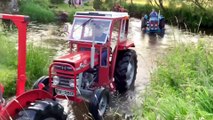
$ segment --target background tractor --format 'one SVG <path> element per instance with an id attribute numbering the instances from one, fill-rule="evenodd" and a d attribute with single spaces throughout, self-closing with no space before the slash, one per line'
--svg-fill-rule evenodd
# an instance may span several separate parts
<path id="1" fill-rule="evenodd" d="M 165 18 L 159 13 L 161 12 L 157 13 L 155 14 L 157 15 L 153 14 L 148 16 L 149 15 L 144 15 L 141 19 L 141 30 L 146 33 L 156 33 L 160 35 L 164 35 L 165 29 Z"/>

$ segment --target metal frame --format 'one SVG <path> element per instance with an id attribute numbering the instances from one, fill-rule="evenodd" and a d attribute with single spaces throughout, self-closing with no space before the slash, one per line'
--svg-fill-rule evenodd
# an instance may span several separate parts
<path id="1" fill-rule="evenodd" d="M 128 24 L 129 17 L 127 13 L 122 13 L 122 16 L 119 16 L 120 12 L 96 12 L 99 13 L 105 13 L 109 14 L 110 13 L 115 14 L 113 15 L 118 14 L 118 16 L 112 16 L 110 17 L 109 15 L 105 16 L 101 15 L 102 16 L 88 15 L 84 13 L 88 13 L 86 12 L 82 12 L 86 15 L 75 15 L 75 18 L 90 18 L 107 20 L 111 20 L 109 32 L 109 40 L 104 44 L 95 44 L 94 46 L 97 51 L 100 51 L 94 55 L 99 56 L 98 61 L 95 62 L 95 65 L 99 68 L 98 72 L 99 78 L 96 88 L 104 87 L 109 89 L 112 92 L 116 91 L 116 89 L 114 83 L 114 73 L 117 56 L 119 51 L 125 50 L 131 47 L 134 47 L 134 43 L 125 39 L 121 41 L 120 42 L 120 37 L 122 25 L 128 30 L 126 27 L 126 24 Z M 77 90 L 76 81 L 76 76 L 81 73 L 89 69 L 90 67 L 89 65 L 79 70 L 76 70 L 75 66 L 70 64 L 76 64 L 74 63 L 78 61 L 72 61 L 72 62 L 68 64 L 66 63 L 62 63 L 77 54 L 80 54 L 81 50 L 81 48 L 87 48 L 90 50 L 91 46 L 92 48 L 92 43 L 85 40 L 86 41 L 76 40 L 70 40 L 70 44 L 71 48 L 75 43 L 77 46 L 77 52 L 72 56 L 72 53 L 69 53 L 70 56 L 64 56 L 58 60 L 57 58 L 51 65 L 49 69 L 49 81 L 50 85 L 53 89 L 58 87 L 56 87 L 52 86 L 52 80 L 54 73 L 56 73 L 53 66 L 57 64 L 61 65 L 65 65 L 70 67 L 72 68 L 72 72 L 68 72 L 70 73 L 64 72 L 65 74 L 75 76 L 73 80 L 74 80 L 75 84 L 73 92 L 75 93 L 73 97 L 68 97 L 71 100 L 76 102 L 80 102 L 83 100 L 81 96 L 76 95 Z M 110 51 L 110 47 L 112 43 L 112 35 L 113 27 L 114 29 L 116 21 L 120 21 L 118 28 L 119 28 L 117 39 L 116 45 L 114 51 L 113 50 L 111 54 L 109 51 Z M 108 49 L 108 54 L 107 63 L 106 67 L 101 65 L 102 56 L 101 58 L 102 49 L 104 48 Z M 90 51 L 88 51 L 83 54 L 87 55 L 90 55 Z M 67 98 L 64 96 L 62 96 L 58 95 L 54 97 Z M 60 88 L 60 89 L 64 90 L 73 91 L 65 88 Z M 125 25 L 123 23 L 122 20 L 126 20 Z M 110 62 L 109 60 L 110 55 L 112 58 Z M 82 57 L 81 61 L 85 60 Z M 126 36 L 128 32 L 125 32 Z"/>
<path id="2" fill-rule="evenodd" d="M 45 91 L 41 90 L 33 90 L 26 92 L 25 91 L 25 86 L 27 78 L 26 75 L 26 38 L 27 26 L 29 21 L 29 17 L 27 16 L 20 15 L 2 14 L 0 12 L 0 19 L 10 20 L 14 22 L 14 23 L 18 29 L 18 60 L 17 73 L 16 92 L 16 97 L 14 98 L 5 105 L 0 103 L 0 119 L 6 119 L 14 118 L 14 117 L 19 111 L 24 109 L 29 103 L 36 102 L 34 101 L 48 98 L 52 99 L 53 97 L 51 94 Z"/>

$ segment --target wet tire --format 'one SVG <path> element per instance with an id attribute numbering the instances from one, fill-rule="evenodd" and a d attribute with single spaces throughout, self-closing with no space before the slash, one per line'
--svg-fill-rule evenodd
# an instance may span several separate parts
<path id="1" fill-rule="evenodd" d="M 41 77 L 34 83 L 32 88 L 35 89 L 39 89 L 39 84 L 42 83 L 46 86 L 43 88 L 43 90 L 48 91 L 49 89 L 49 76 L 43 76 Z"/>
<path id="2" fill-rule="evenodd" d="M 160 20 L 159 27 L 161 30 L 165 28 L 165 19 L 163 18 Z"/>
<path id="3" fill-rule="evenodd" d="M 15 120 L 66 120 L 67 115 L 64 113 L 64 109 L 60 104 L 53 100 L 49 99 L 45 100 L 41 100 L 34 102 L 36 103 L 31 103 L 28 107 L 18 113 L 17 118 L 16 116 Z"/>
<path id="4" fill-rule="evenodd" d="M 145 20 L 143 16 L 141 19 L 141 28 L 142 32 L 144 28 L 146 28 L 147 24 L 146 26 L 147 21 L 146 18 Z"/>
<path id="5" fill-rule="evenodd" d="M 104 88 L 99 88 L 101 89 L 97 89 L 94 93 L 91 99 L 90 100 L 89 107 L 90 113 L 94 116 L 92 117 L 96 120 L 102 120 L 105 113 L 107 109 L 109 102 L 110 98 L 109 96 L 109 92 L 108 90 Z"/>
<path id="6" fill-rule="evenodd" d="M 135 88 L 134 87 L 134 83 L 136 78 L 137 68 L 137 56 L 135 51 L 130 49 L 129 50 L 123 51 L 120 52 L 117 59 L 117 63 L 116 64 L 114 78 L 115 76 L 115 83 L 117 91 L 122 94 L 123 92 L 124 94 L 127 90 Z"/>

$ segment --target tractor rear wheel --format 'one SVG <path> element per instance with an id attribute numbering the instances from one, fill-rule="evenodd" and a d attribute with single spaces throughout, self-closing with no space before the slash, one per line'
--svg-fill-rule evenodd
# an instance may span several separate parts
<path id="1" fill-rule="evenodd" d="M 145 29 L 147 25 L 147 20 L 143 17 L 141 19 L 141 29 L 143 32 L 144 27 Z"/>
<path id="2" fill-rule="evenodd" d="M 31 105 L 26 108 L 18 113 L 15 120 L 66 120 L 67 115 L 64 113 L 64 109 L 60 104 L 53 100 L 49 99 L 45 100 L 41 100 L 34 102 L 36 103 L 31 103 Z"/>
<path id="3" fill-rule="evenodd" d="M 108 90 L 104 88 L 102 88 L 95 90 L 95 91 L 90 101 L 89 106 L 90 113 L 92 114 L 94 119 L 97 120 L 102 120 L 103 117 L 107 109 L 107 107 L 109 103 L 110 97 L 109 99 L 110 95 L 109 97 L 109 92 Z"/>
<path id="4" fill-rule="evenodd" d="M 165 19 L 163 18 L 160 20 L 159 27 L 161 30 L 165 28 Z"/>
<path id="5" fill-rule="evenodd" d="M 116 89 L 117 89 L 119 93 L 124 93 L 128 90 L 134 88 L 134 83 L 136 78 L 137 68 L 137 56 L 135 51 L 130 49 L 125 51 L 120 52 L 118 56 L 116 65 L 115 69 L 115 73 L 114 78 L 115 76 L 115 81 Z"/>

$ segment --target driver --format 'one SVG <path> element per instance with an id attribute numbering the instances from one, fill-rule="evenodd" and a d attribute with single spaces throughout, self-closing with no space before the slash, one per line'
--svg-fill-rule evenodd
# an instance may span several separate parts
<path id="1" fill-rule="evenodd" d="M 104 33 L 104 27 L 103 27 L 100 25 L 96 24 L 94 29 L 93 32 L 94 30 L 93 36 L 94 34 L 94 40 L 96 41 L 105 42 L 106 38 L 107 40 L 107 35 L 108 34 Z M 101 64 L 105 66 L 106 64 L 107 66 L 107 49 L 103 49 L 102 52 L 102 57 Z"/>
<path id="2" fill-rule="evenodd" d="M 94 30 L 93 29 L 94 40 L 96 41 L 105 42 L 107 35 L 108 34 L 104 33 L 104 27 L 100 26 L 102 25 L 97 25 L 96 23 Z"/>
<path id="3" fill-rule="evenodd" d="M 152 9 L 152 11 L 149 16 L 152 17 L 157 17 L 158 15 L 158 13 L 154 10 L 156 9 Z"/>

